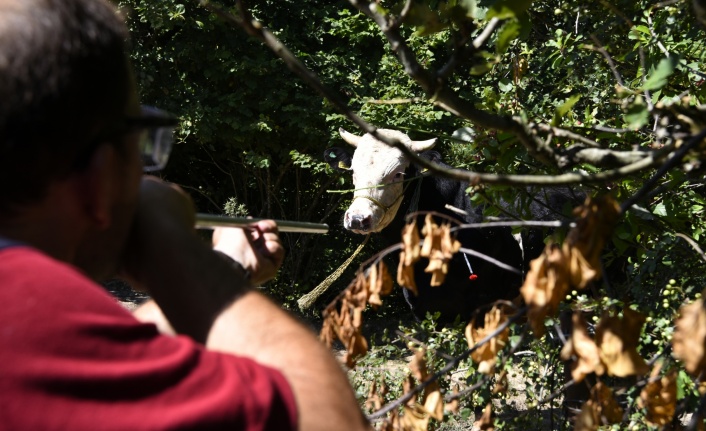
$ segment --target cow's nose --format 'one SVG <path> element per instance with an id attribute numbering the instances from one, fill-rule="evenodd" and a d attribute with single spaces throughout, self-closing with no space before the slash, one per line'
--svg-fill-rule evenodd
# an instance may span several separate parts
<path id="1" fill-rule="evenodd" d="M 370 215 L 365 215 L 351 214 L 353 215 L 346 214 L 346 218 L 348 222 L 349 229 L 357 231 L 368 231 L 371 229 L 372 219 Z"/>

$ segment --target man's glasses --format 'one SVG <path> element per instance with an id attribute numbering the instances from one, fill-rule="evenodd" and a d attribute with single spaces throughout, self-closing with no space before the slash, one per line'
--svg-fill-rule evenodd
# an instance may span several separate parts
<path id="1" fill-rule="evenodd" d="M 154 172 L 163 169 L 166 165 L 171 152 L 174 140 L 174 131 L 178 123 L 178 119 L 165 111 L 149 106 L 142 106 L 140 115 L 127 117 L 122 120 L 92 141 L 74 162 L 74 170 L 80 170 L 85 169 L 98 145 L 107 141 L 113 141 L 116 137 L 123 136 L 128 133 L 139 132 L 139 148 L 143 164 L 143 172 Z"/>
<path id="2" fill-rule="evenodd" d="M 149 106 L 141 106 L 141 115 L 138 117 L 129 117 L 125 119 L 125 123 L 129 130 L 139 129 L 139 147 L 143 162 L 143 172 L 153 172 L 161 170 L 166 166 L 173 146 L 174 138 L 174 131 L 178 123 L 178 119 L 165 111 Z"/>

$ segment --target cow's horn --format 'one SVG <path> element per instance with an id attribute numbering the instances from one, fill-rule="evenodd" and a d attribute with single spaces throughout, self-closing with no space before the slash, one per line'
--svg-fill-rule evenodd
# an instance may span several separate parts
<path id="1" fill-rule="evenodd" d="M 433 148 L 436 143 L 437 139 L 433 138 L 428 140 L 422 141 L 410 141 L 409 146 L 410 150 L 418 153 Z"/>
<path id="2" fill-rule="evenodd" d="M 358 143 L 361 138 L 361 137 L 348 132 L 342 128 L 339 128 L 339 133 L 344 140 L 348 143 L 354 147 L 357 147 Z"/>

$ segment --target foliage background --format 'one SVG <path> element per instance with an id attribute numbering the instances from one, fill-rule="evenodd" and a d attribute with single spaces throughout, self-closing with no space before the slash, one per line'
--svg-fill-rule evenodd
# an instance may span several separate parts
<path id="1" fill-rule="evenodd" d="M 193 2 L 174 0 L 121 0 L 133 37 L 132 57 L 143 102 L 169 110 L 181 118 L 177 147 L 163 176 L 190 191 L 200 211 L 329 223 L 330 235 L 282 235 L 289 253 L 279 277 L 267 287 L 286 307 L 296 308 L 295 299 L 313 288 L 349 256 L 362 239 L 345 232 L 339 225 L 350 195 L 330 193 L 326 190 L 350 188 L 350 179 L 331 172 L 320 156 L 328 146 L 342 145 L 337 131 L 340 126 L 357 133 L 348 120 L 293 74 L 270 51 L 231 24 L 222 21 Z M 481 110 L 495 114 L 518 115 L 530 121 L 560 127 L 592 138 L 608 149 L 645 151 L 663 144 L 652 106 L 673 102 L 688 93 L 691 106 L 701 105 L 706 95 L 704 83 L 704 32 L 698 25 L 689 2 L 621 1 L 491 1 L 419 0 L 401 31 L 422 65 L 435 70 L 450 60 L 459 28 L 458 10 L 473 11 L 475 22 L 487 22 L 487 7 L 508 4 L 512 14 L 484 51 L 464 62 L 447 84 Z M 406 130 L 413 139 L 441 138 L 440 148 L 449 164 L 480 172 L 516 174 L 556 174 L 573 171 L 596 172 L 601 169 L 588 165 L 546 166 L 529 156 L 514 134 L 482 127 L 437 108 L 405 71 L 376 25 L 346 1 L 255 0 L 247 3 L 252 13 L 329 86 L 341 94 L 355 112 L 376 126 Z M 621 220 L 604 259 L 614 270 L 597 297 L 573 292 L 565 307 L 599 315 L 600 310 L 628 304 L 650 316 L 641 339 L 642 356 L 669 358 L 672 324 L 679 305 L 698 296 L 704 286 L 703 260 L 677 233 L 703 244 L 704 181 L 700 157 L 696 154 L 661 178 L 658 188 Z M 545 339 L 527 348 L 533 354 L 513 359 L 536 386 L 535 401 L 550 384 L 546 379 L 563 369 L 557 358 L 557 346 Z M 384 312 L 406 321 L 406 333 L 455 351 L 460 337 L 439 334 L 429 324 L 413 326 L 398 295 Z M 623 201 L 640 189 L 653 170 L 591 187 Z M 476 201 L 517 195 L 513 187 L 489 187 L 476 190 Z M 406 347 L 388 347 L 396 336 L 390 336 L 376 358 L 399 357 Z M 680 380 L 681 399 L 687 399 L 694 386 L 686 376 Z M 331 290 L 340 290 L 349 282 L 356 263 Z M 382 1 L 392 13 L 400 11 L 404 2 Z M 381 244 L 371 244 L 357 262 L 381 248 Z M 599 49 L 606 49 L 615 65 L 612 71 Z M 601 132 L 596 126 L 630 130 L 619 133 Z M 568 147 L 572 140 L 557 138 L 554 145 Z M 481 404 L 482 393 L 467 403 Z M 468 27 L 466 31 L 475 36 L 481 30 Z M 331 299 L 330 295 L 320 301 L 318 309 Z"/>

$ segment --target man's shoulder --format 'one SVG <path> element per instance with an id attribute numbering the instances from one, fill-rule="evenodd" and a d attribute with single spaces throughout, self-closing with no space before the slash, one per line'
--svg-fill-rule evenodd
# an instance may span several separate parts
<path id="1" fill-rule="evenodd" d="M 26 245 L 19 244 L 14 246 L 0 249 L 0 277 L 8 277 L 14 275 L 25 279 L 41 278 L 57 274 L 89 280 L 84 276 L 74 267 L 66 263 L 55 259 L 36 249 Z"/>
<path id="2" fill-rule="evenodd" d="M 5 310 L 3 314 L 7 317 L 14 312 L 21 313 L 33 310 L 33 314 L 43 311 L 54 313 L 74 309 L 95 309 L 112 310 L 117 313 L 126 312 L 113 299 L 108 292 L 72 265 L 55 259 L 31 247 L 25 246 L 17 246 L 0 249 L 0 300 Z"/>

